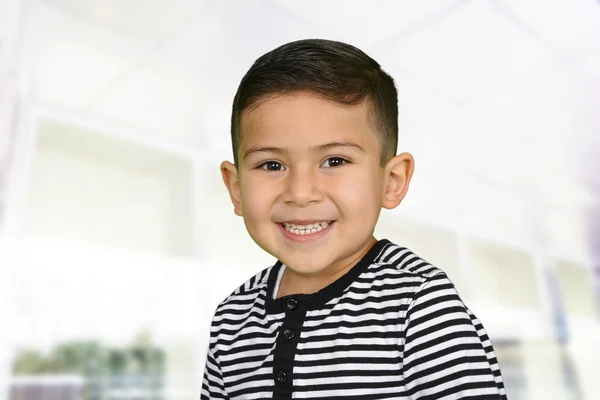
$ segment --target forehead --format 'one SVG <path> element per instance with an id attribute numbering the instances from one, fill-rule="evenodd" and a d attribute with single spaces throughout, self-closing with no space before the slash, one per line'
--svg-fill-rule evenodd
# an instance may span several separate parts
<path id="1" fill-rule="evenodd" d="M 347 105 L 328 100 L 310 93 L 298 93 L 273 96 L 262 99 L 258 105 L 242 112 L 240 124 L 241 144 L 242 148 L 258 144 L 291 147 L 305 147 L 333 140 L 350 140 L 368 147 L 370 142 L 377 141 L 372 126 L 370 104 L 366 101 L 356 105 Z"/>

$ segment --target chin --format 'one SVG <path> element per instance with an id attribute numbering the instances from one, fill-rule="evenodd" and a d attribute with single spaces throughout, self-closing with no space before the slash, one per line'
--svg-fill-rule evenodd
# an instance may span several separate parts
<path id="1" fill-rule="evenodd" d="M 283 258 L 285 259 L 280 259 L 286 266 L 295 272 L 300 274 L 309 275 L 318 273 L 326 269 L 329 264 L 324 264 L 323 262 L 315 263 L 314 260 L 308 260 L 303 257 L 298 258 L 294 257 Z"/>

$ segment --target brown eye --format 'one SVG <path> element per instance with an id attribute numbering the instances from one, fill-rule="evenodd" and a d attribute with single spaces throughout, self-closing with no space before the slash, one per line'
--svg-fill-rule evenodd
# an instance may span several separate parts
<path id="1" fill-rule="evenodd" d="M 284 168 L 282 164 L 278 162 L 273 161 L 269 161 L 262 164 L 261 164 L 260 168 L 270 171 L 279 171 L 284 170 Z"/>
<path id="2" fill-rule="evenodd" d="M 325 168 L 336 167 L 338 167 L 347 163 L 348 162 L 346 159 L 339 157 L 331 157 L 324 161 L 322 165 L 321 166 Z"/>

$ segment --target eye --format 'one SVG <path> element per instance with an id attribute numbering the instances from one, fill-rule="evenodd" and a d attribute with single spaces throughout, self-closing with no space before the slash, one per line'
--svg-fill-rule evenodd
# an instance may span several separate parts
<path id="1" fill-rule="evenodd" d="M 285 167 L 281 163 L 274 161 L 267 161 L 260 165 L 259 164 L 259 168 L 270 171 L 281 171 L 285 170 Z"/>
<path id="2" fill-rule="evenodd" d="M 349 161 L 341 157 L 332 157 L 327 159 L 320 165 L 325 168 L 338 167 L 347 163 Z"/>

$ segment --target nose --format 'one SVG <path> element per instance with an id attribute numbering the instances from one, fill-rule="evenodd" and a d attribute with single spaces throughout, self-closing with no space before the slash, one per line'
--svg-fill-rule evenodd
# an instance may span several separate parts
<path id="1" fill-rule="evenodd" d="M 292 204 L 298 207 L 305 207 L 312 203 L 319 203 L 323 198 L 323 194 L 319 187 L 318 177 L 316 173 L 308 168 L 304 169 L 296 169 L 291 171 L 286 178 L 286 183 L 285 192 L 282 199 L 288 204 Z"/>

